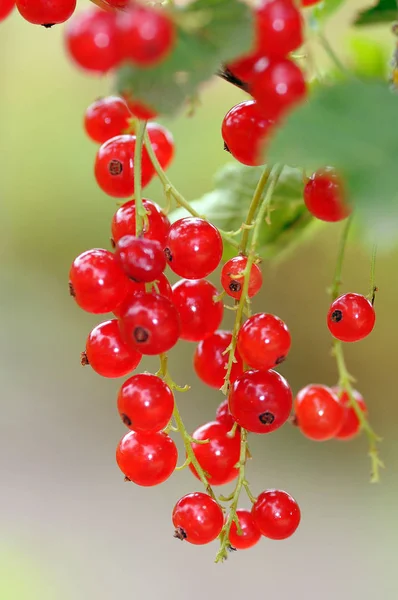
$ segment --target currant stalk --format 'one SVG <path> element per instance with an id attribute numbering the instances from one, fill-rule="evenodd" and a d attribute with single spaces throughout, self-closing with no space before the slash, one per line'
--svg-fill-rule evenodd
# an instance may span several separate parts
<path id="1" fill-rule="evenodd" d="M 147 214 L 142 202 L 142 185 L 141 178 L 142 154 L 144 139 L 146 132 L 146 121 L 138 120 L 136 130 L 136 143 L 134 153 L 134 193 L 136 212 L 136 236 L 139 237 L 143 230 L 147 219 Z"/>

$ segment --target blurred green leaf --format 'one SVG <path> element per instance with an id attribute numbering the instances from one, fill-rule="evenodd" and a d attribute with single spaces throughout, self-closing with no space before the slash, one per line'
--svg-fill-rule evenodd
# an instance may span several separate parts
<path id="1" fill-rule="evenodd" d="M 389 59 L 388 52 L 380 42 L 363 35 L 352 35 L 349 39 L 350 61 L 352 69 L 357 75 L 382 79 L 387 77 L 388 73 Z"/>
<path id="2" fill-rule="evenodd" d="M 253 32 L 251 11 L 244 3 L 237 0 L 197 0 L 184 8 L 177 9 L 175 14 L 178 27 L 178 36 L 175 48 L 169 57 L 157 67 L 141 69 L 126 64 L 118 70 L 116 77 L 116 87 L 119 92 L 126 94 L 165 115 L 175 113 L 189 96 L 194 95 L 199 85 L 213 76 L 223 62 L 227 62 L 248 51 L 251 47 Z"/>
<path id="3" fill-rule="evenodd" d="M 312 24 L 320 25 L 330 17 L 338 10 L 345 0 L 324 0 L 313 8 L 311 16 L 311 20 Z"/>
<path id="4" fill-rule="evenodd" d="M 379 0 L 376 6 L 360 13 L 354 24 L 358 26 L 379 24 L 384 23 L 390 23 L 396 19 L 398 14 L 397 0 Z"/>

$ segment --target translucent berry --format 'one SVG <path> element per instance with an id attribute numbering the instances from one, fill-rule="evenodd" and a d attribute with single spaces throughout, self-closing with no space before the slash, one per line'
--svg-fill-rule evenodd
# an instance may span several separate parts
<path id="1" fill-rule="evenodd" d="M 275 315 L 263 313 L 259 313 L 250 317 L 241 328 L 238 335 L 238 342 L 237 347 L 244 363 L 254 369 L 263 370 L 267 370 L 272 368 L 283 362 L 286 358 L 291 346 L 291 337 L 288 329 L 285 323 Z"/>
<path id="2" fill-rule="evenodd" d="M 173 287 L 173 302 L 179 313 L 181 321 L 181 338 L 190 341 L 200 341 L 210 336 L 219 327 L 223 317 L 224 310 L 222 301 L 214 299 L 219 293 L 216 287 L 208 281 L 203 279 L 197 280 L 180 280 Z"/>
<path id="3" fill-rule="evenodd" d="M 117 401 L 119 414 L 124 424 L 131 430 L 145 432 L 156 432 L 165 428 L 171 419 L 174 407 L 174 398 L 171 390 L 167 384 L 157 376 L 147 373 L 132 376 L 124 382 L 119 392 Z"/>
<path id="4" fill-rule="evenodd" d="M 223 512 L 218 504 L 207 494 L 200 492 L 196 492 L 185 495 L 178 501 L 173 510 L 172 518 L 173 524 L 176 529 L 175 536 L 180 539 L 196 545 L 201 545 L 209 543 L 216 539 L 221 532 L 224 522 Z"/>
<path id="5" fill-rule="evenodd" d="M 132 116 L 125 102 L 122 98 L 115 96 L 110 96 L 96 100 L 88 107 L 85 114 L 84 123 L 85 129 L 87 134 L 93 141 L 101 144 L 114 137 L 123 134 L 129 125 L 129 121 Z"/>
<path id="6" fill-rule="evenodd" d="M 116 459 L 119 467 L 127 479 L 141 486 L 152 486 L 160 484 L 169 478 L 172 474 L 177 464 L 178 456 L 177 449 L 172 439 L 166 434 L 162 432 L 157 432 L 149 433 L 130 431 L 122 439 L 119 443 L 116 453 Z"/>
<path id="7" fill-rule="evenodd" d="M 71 17 L 75 10 L 76 6 L 76 0 L 16 0 L 15 3 L 19 12 L 25 20 L 31 23 L 50 27 L 55 24 L 63 23 Z"/>
<path id="8" fill-rule="evenodd" d="M 275 540 L 280 540 L 288 538 L 295 532 L 299 525 L 301 517 L 300 509 L 294 498 L 284 491 L 278 490 L 266 490 L 260 494 L 252 509 L 253 520 L 263 536 Z"/>
<path id="9" fill-rule="evenodd" d="M 257 544 L 261 537 L 261 533 L 255 524 L 253 518 L 251 511 L 243 509 L 237 509 L 236 514 L 237 515 L 241 530 L 241 534 L 239 534 L 235 522 L 232 523 L 229 536 L 229 540 L 233 548 L 237 550 L 242 550 L 250 548 Z"/>
<path id="10" fill-rule="evenodd" d="M 367 298 L 362 295 L 354 293 L 347 293 L 336 299 L 332 304 L 329 310 L 327 318 L 327 323 L 331 334 L 336 338 L 344 342 L 355 342 L 363 339 L 369 335 L 373 329 L 375 324 L 375 312 L 371 302 Z"/>
<path id="11" fill-rule="evenodd" d="M 255 12 L 257 40 L 256 50 L 268 57 L 279 58 L 285 58 L 288 54 L 301 46 L 303 42 L 303 23 L 301 15 L 293 0 L 262 0 L 257 8 Z"/>
<path id="12" fill-rule="evenodd" d="M 157 204 L 147 199 L 143 199 L 142 202 L 147 214 L 147 222 L 144 226 L 143 232 L 143 236 L 147 239 L 157 240 L 162 246 L 164 246 L 170 226 L 170 222 L 168 218 Z M 126 235 L 135 235 L 136 231 L 135 208 L 135 201 L 131 200 L 123 204 L 116 212 L 112 221 L 112 239 L 117 243 L 120 238 Z"/>
<path id="13" fill-rule="evenodd" d="M 360 431 L 361 425 L 353 407 L 351 406 L 349 394 L 344 389 L 343 391 L 336 387 L 333 387 L 332 390 L 337 396 L 341 405 L 343 406 L 344 412 L 342 424 L 335 437 L 336 439 L 345 440 L 349 440 L 355 437 Z M 367 408 L 364 400 L 361 394 L 357 390 L 353 390 L 353 396 L 362 412 L 366 415 L 367 413 Z"/>
<path id="14" fill-rule="evenodd" d="M 112 311 L 117 318 L 127 309 L 137 295 L 141 293 L 145 293 L 147 284 L 130 280 L 128 282 L 128 290 L 126 295 L 122 302 Z M 172 301 L 172 288 L 166 276 L 162 273 L 156 281 L 151 283 L 152 287 L 151 292 L 156 293 L 167 298 Z"/>
<path id="15" fill-rule="evenodd" d="M 335 437 L 338 432 L 342 427 L 344 415 L 344 409 L 337 396 L 331 388 L 321 385 L 311 384 L 304 388 L 298 393 L 294 403 L 294 410 L 298 426 L 304 435 L 309 438 L 316 441 L 324 441 Z"/>
<path id="16" fill-rule="evenodd" d="M 235 421 L 230 412 L 228 404 L 228 399 L 221 402 L 217 409 L 216 414 L 216 420 L 222 424 L 230 431 L 234 425 Z"/>
<path id="17" fill-rule="evenodd" d="M 115 255 L 127 276 L 137 282 L 151 282 L 156 280 L 163 272 L 166 266 L 166 262 L 162 246 L 158 241 L 129 235 L 126 235 L 118 240 L 115 250 Z"/>
<path id="18" fill-rule="evenodd" d="M 148 123 L 147 128 L 149 138 L 154 152 L 163 170 L 167 170 L 173 160 L 175 151 L 174 139 L 170 131 L 165 127 L 157 123 Z"/>
<path id="19" fill-rule="evenodd" d="M 11 13 L 15 6 L 15 0 L 1 0 L 0 5 L 0 22 L 6 19 L 10 13 Z"/>
<path id="20" fill-rule="evenodd" d="M 197 347 L 194 356 L 194 368 L 197 375 L 204 383 L 213 388 L 219 389 L 223 386 L 228 362 L 228 354 L 227 349 L 231 343 L 232 337 L 231 333 L 227 331 L 216 331 L 213 335 L 200 342 Z M 232 367 L 230 378 L 232 384 L 238 376 L 242 374 L 243 370 L 243 365 L 242 360 L 237 350 L 234 355 L 235 361 Z"/>
<path id="21" fill-rule="evenodd" d="M 197 459 L 201 467 L 208 475 L 208 482 L 212 485 L 221 485 L 230 482 L 238 476 L 238 469 L 235 467 L 239 460 L 240 450 L 240 433 L 237 431 L 233 437 L 228 435 L 230 430 L 224 425 L 217 421 L 213 421 L 205 424 L 192 433 L 192 437 L 197 440 L 209 440 L 209 442 L 200 444 L 193 443 L 192 448 Z M 195 468 L 191 463 L 189 467 L 193 474 L 199 478 Z"/>
<path id="22" fill-rule="evenodd" d="M 79 306 L 86 311 L 97 314 L 112 312 L 124 299 L 128 290 L 128 280 L 119 264 L 112 253 L 103 249 L 93 249 L 85 252 L 78 256 L 72 264 L 69 275 L 70 292 Z"/>
<path id="23" fill-rule="evenodd" d="M 288 419 L 292 406 L 292 392 L 286 380 L 278 373 L 274 371 L 253 371 L 245 371 L 234 383 L 229 398 L 229 408 L 232 415 L 239 425 L 251 432 L 262 434 L 270 433 L 283 425 Z"/>
<path id="24" fill-rule="evenodd" d="M 333 168 L 324 168 L 313 174 L 306 184 L 304 190 L 304 201 L 310 213 L 318 219 L 329 222 L 336 222 L 346 218 L 350 214 L 351 210 L 347 203 L 342 183 Z"/>
<path id="25" fill-rule="evenodd" d="M 242 292 L 244 281 L 244 273 L 247 263 L 247 257 L 243 256 L 236 256 L 226 262 L 221 271 L 221 283 L 226 293 L 230 296 L 236 299 L 240 299 Z M 249 281 L 248 293 L 249 297 L 255 296 L 259 291 L 262 285 L 262 274 L 260 269 L 256 263 L 251 266 Z"/>
<path id="26" fill-rule="evenodd" d="M 203 219 L 191 217 L 187 217 L 176 221 L 170 228 L 166 242 L 165 255 L 170 267 L 175 273 L 181 277 L 189 279 L 198 279 L 206 277 L 215 270 L 221 261 L 223 248 L 221 237 L 216 227 Z"/>

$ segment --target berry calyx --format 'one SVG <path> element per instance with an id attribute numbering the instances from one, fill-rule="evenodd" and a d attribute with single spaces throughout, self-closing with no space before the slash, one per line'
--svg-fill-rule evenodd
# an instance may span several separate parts
<path id="1" fill-rule="evenodd" d="M 343 391 L 338 388 L 332 388 L 333 391 L 337 396 L 341 405 L 343 406 L 344 410 L 343 418 L 341 427 L 335 435 L 335 439 L 345 440 L 349 440 L 355 437 L 360 432 L 361 426 L 360 422 L 356 414 L 354 409 L 351 405 L 349 394 L 344 389 Z M 367 413 L 367 408 L 364 400 L 361 394 L 357 390 L 353 390 L 353 395 L 361 410 L 366 415 Z"/>
<path id="2" fill-rule="evenodd" d="M 216 539 L 220 533 L 224 523 L 224 519 L 222 511 L 220 507 L 213 498 L 206 494 L 201 492 L 196 492 L 185 495 L 177 502 L 173 510 L 172 517 L 173 524 L 176 529 L 175 536 L 180 539 L 196 545 L 201 545 L 209 543 Z"/>
<path id="3" fill-rule="evenodd" d="M 318 219 L 328 222 L 336 222 L 344 219 L 350 214 L 351 210 L 346 200 L 342 183 L 334 169 L 329 167 L 319 170 L 310 177 L 305 186 L 304 191 L 304 201 L 309 212 Z"/>
<path id="4" fill-rule="evenodd" d="M 270 369 L 282 363 L 286 358 L 290 349 L 291 343 L 291 337 L 288 329 L 285 323 L 275 315 L 263 313 L 259 313 L 250 317 L 239 330 L 237 346 L 243 361 L 253 369 L 264 370 Z"/>
<path id="5" fill-rule="evenodd" d="M 254 521 L 251 511 L 243 509 L 237 509 L 236 513 L 241 529 L 241 534 L 238 533 L 236 524 L 233 520 L 229 535 L 229 540 L 233 548 L 237 550 L 244 550 L 253 547 L 261 538 L 261 534 Z"/>
<path id="6" fill-rule="evenodd" d="M 214 299 L 219 293 L 216 287 L 204 278 L 197 280 L 180 280 L 172 287 L 173 293 L 173 303 L 177 309 L 180 316 L 181 324 L 181 332 L 180 337 L 188 341 L 201 341 L 213 334 L 215 330 L 219 327 L 223 317 L 224 310 L 222 301 Z"/>
<path id="7" fill-rule="evenodd" d="M 142 233 L 144 238 L 158 241 L 163 247 L 165 243 L 168 231 L 170 227 L 170 222 L 168 218 L 157 204 L 152 201 L 144 198 L 142 202 L 147 214 Z M 135 235 L 136 231 L 136 212 L 135 201 L 132 200 L 125 203 L 118 209 L 114 215 L 111 228 L 112 232 L 112 238 L 116 244 L 124 235 Z"/>
<path id="8" fill-rule="evenodd" d="M 230 412 L 228 404 L 228 398 L 227 400 L 222 401 L 218 407 L 216 413 L 216 421 L 222 424 L 230 431 L 234 425 L 235 421 Z"/>
<path id="9" fill-rule="evenodd" d="M 126 235 L 118 240 L 115 250 L 115 256 L 119 261 L 126 275 L 136 282 L 151 282 L 156 280 L 163 272 L 166 266 L 166 262 L 162 246 L 158 241 L 144 238 L 136 237 L 132 235 Z"/>
<path id="10" fill-rule="evenodd" d="M 31 23 L 48 27 L 65 22 L 71 17 L 75 10 L 76 6 L 76 0 L 16 0 L 15 3 L 18 10 L 23 18 L 27 21 Z"/>
<path id="11" fill-rule="evenodd" d="M 236 256 L 226 262 L 221 271 L 221 283 L 223 288 L 228 295 L 236 299 L 240 299 L 242 294 L 242 290 L 244 282 L 244 273 L 247 263 L 247 257 L 243 256 Z M 249 280 L 248 295 L 250 298 L 255 296 L 261 288 L 263 280 L 261 271 L 257 264 L 253 264 L 250 271 Z"/>
<path id="12" fill-rule="evenodd" d="M 219 389 L 223 386 L 228 360 L 228 356 L 227 349 L 231 342 L 232 338 L 232 334 L 227 331 L 216 331 L 213 335 L 200 342 L 197 347 L 194 356 L 194 368 L 197 375 L 204 383 L 213 388 Z M 232 384 L 243 371 L 243 364 L 239 352 L 235 351 L 234 360 L 230 376 L 230 381 Z"/>
<path id="13" fill-rule="evenodd" d="M 344 342 L 354 342 L 362 340 L 370 334 L 374 327 L 376 318 L 374 308 L 372 304 L 367 298 L 362 295 L 354 293 L 348 293 L 341 296 L 334 301 L 330 307 L 327 318 L 327 322 L 330 333 L 337 339 Z"/>
<path id="14" fill-rule="evenodd" d="M 271 58 L 285 58 L 288 54 L 301 46 L 303 42 L 303 21 L 300 12 L 296 7 L 292 0 L 262 0 L 255 12 L 257 40 L 256 45 L 257 51 Z"/>
<path id="15" fill-rule="evenodd" d="M 309 438 L 316 441 L 324 441 L 335 437 L 342 426 L 344 417 L 344 409 L 337 396 L 332 389 L 326 386 L 311 384 L 299 391 L 294 402 L 294 411 L 298 426 L 304 435 Z"/>
<path id="16" fill-rule="evenodd" d="M 252 509 L 252 515 L 254 523 L 260 531 L 263 536 L 275 540 L 280 540 L 288 538 L 295 532 L 299 525 L 301 517 L 300 509 L 294 498 L 284 491 L 278 490 L 266 490 L 259 495 Z"/>
<path id="17" fill-rule="evenodd" d="M 123 134 L 128 127 L 131 114 L 125 102 L 122 98 L 115 96 L 108 96 L 95 101 L 87 108 L 84 119 L 84 124 L 87 135 L 94 141 L 101 144 L 114 137 Z"/>

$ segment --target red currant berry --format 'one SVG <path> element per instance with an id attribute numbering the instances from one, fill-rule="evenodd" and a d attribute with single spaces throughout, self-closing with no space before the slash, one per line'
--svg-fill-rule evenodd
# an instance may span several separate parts
<path id="1" fill-rule="evenodd" d="M 319 3 L 323 0 L 301 0 L 301 3 L 303 7 L 308 7 Z"/>
<path id="2" fill-rule="evenodd" d="M 228 360 L 228 354 L 227 349 L 231 343 L 232 337 L 231 333 L 226 331 L 216 331 L 213 335 L 202 341 L 197 346 L 194 357 L 194 368 L 197 375 L 204 383 L 213 388 L 219 389 L 223 386 Z M 236 350 L 234 357 L 236 362 L 233 363 L 230 378 L 231 384 L 235 381 L 237 377 L 243 373 L 243 363 L 239 354 Z"/>
<path id="3" fill-rule="evenodd" d="M 174 407 L 174 398 L 171 390 L 167 384 L 158 377 L 151 374 L 146 373 L 133 376 L 123 383 L 118 395 L 118 410 L 123 422 L 129 429 L 141 432 L 156 432 L 165 428 L 171 419 Z"/>
<path id="4" fill-rule="evenodd" d="M 241 328 L 238 335 L 238 349 L 244 363 L 248 364 L 250 368 L 261 370 L 267 370 L 272 368 L 284 361 L 290 349 L 291 343 L 291 337 L 288 329 L 285 323 L 280 319 L 274 315 L 262 313 L 258 313 L 250 317 Z"/>
<path id="5" fill-rule="evenodd" d="M 361 426 L 360 422 L 350 402 L 350 398 L 347 392 L 334 387 L 332 390 L 338 397 L 340 403 L 344 409 L 343 421 L 341 427 L 335 436 L 336 439 L 344 440 L 348 440 L 353 438 L 360 432 Z M 367 408 L 364 400 L 361 394 L 357 390 L 353 390 L 353 395 L 362 412 L 366 415 L 367 413 Z"/>
<path id="6" fill-rule="evenodd" d="M 239 425 L 251 432 L 262 434 L 270 433 L 283 425 L 288 419 L 292 406 L 292 392 L 286 380 L 278 373 L 274 371 L 253 371 L 245 371 L 234 383 L 229 398 L 229 408 L 232 415 Z"/>
<path id="7" fill-rule="evenodd" d="M 163 170 L 167 170 L 173 159 L 175 150 L 173 137 L 170 131 L 163 126 L 157 123 L 148 123 L 147 128 L 149 138 L 154 152 Z"/>
<path id="8" fill-rule="evenodd" d="M 227 149 L 237 161 L 249 166 L 254 166 L 263 164 L 265 160 L 263 156 L 263 152 L 266 139 L 269 135 L 273 122 L 263 116 L 254 100 L 248 100 L 233 107 L 226 115 L 222 124 L 222 136 Z"/>
<path id="9" fill-rule="evenodd" d="M 242 533 L 239 535 L 235 522 L 232 523 L 229 535 L 229 540 L 233 548 L 238 550 L 242 550 L 250 548 L 257 544 L 261 537 L 261 534 L 254 522 L 252 514 L 250 511 L 243 509 L 238 509 L 236 512 Z"/>
<path id="10" fill-rule="evenodd" d="M 216 539 L 221 532 L 224 523 L 224 519 L 222 511 L 219 505 L 207 494 L 200 492 L 196 492 L 185 495 L 178 501 L 173 510 L 172 518 L 173 524 L 176 529 L 175 536 L 180 539 L 196 545 L 201 545 L 209 543 Z"/>
<path id="11" fill-rule="evenodd" d="M 86 111 L 84 120 L 84 124 L 87 135 L 95 142 L 102 144 L 111 138 L 122 134 L 128 128 L 129 122 L 132 116 L 124 100 L 116 96 L 109 96 L 100 99 L 91 104 Z"/>
<path id="12" fill-rule="evenodd" d="M 92 330 L 88 337 L 86 344 L 86 349 L 82 356 L 82 365 L 89 364 L 95 372 L 104 377 L 113 378 L 122 377 L 137 368 L 141 359 L 140 353 L 128 347 L 121 337 L 118 321 L 115 319 L 101 323 Z"/>
<path id="13" fill-rule="evenodd" d="M 288 54 L 301 46 L 303 42 L 303 23 L 301 15 L 299 11 L 292 0 L 262 0 L 255 13 L 256 18 L 257 40 L 257 50 L 268 57 L 285 58 Z"/>
<path id="14" fill-rule="evenodd" d="M 226 262 L 222 269 L 221 276 L 221 283 L 223 288 L 228 295 L 236 299 L 240 299 L 244 282 L 244 273 L 247 263 L 247 257 L 243 256 L 236 256 Z M 257 264 L 252 264 L 250 272 L 248 294 L 251 297 L 255 296 L 259 291 L 262 285 L 262 274 Z"/>
<path id="15" fill-rule="evenodd" d="M 128 290 L 126 295 L 122 302 L 113 310 L 114 315 L 119 318 L 126 308 L 127 309 L 137 295 L 138 294 L 146 292 L 146 284 L 142 282 L 136 282 L 128 279 Z M 155 282 L 151 282 L 152 286 L 152 290 L 151 291 L 167 298 L 172 301 L 172 288 L 166 276 L 162 273 Z"/>
<path id="16" fill-rule="evenodd" d="M 210 223 L 200 218 L 187 217 L 179 220 L 171 225 L 166 242 L 165 255 L 170 267 L 175 273 L 181 277 L 189 279 L 197 279 L 204 278 L 215 270 L 221 261 L 223 248 L 222 240 L 217 228 Z"/>
<path id="17" fill-rule="evenodd" d="M 137 282 L 151 282 L 156 280 L 162 273 L 166 266 L 166 261 L 161 244 L 157 241 L 144 238 L 136 237 L 132 235 L 126 235 L 119 239 L 116 245 L 115 254 L 127 276 Z"/>
<path id="18" fill-rule="evenodd" d="M 15 7 L 15 0 L 1 0 L 0 5 L 0 21 L 1 21 L 5 20 Z"/>
<path id="19" fill-rule="evenodd" d="M 166 434 L 162 432 L 155 432 L 149 433 L 131 431 L 125 435 L 119 443 L 116 453 L 116 458 L 119 468 L 130 481 L 142 486 L 152 486 L 160 484 L 169 478 L 172 474 L 177 464 L 178 454 L 175 444 L 171 438 Z"/>
<path id="20" fill-rule="evenodd" d="M 131 135 L 121 135 L 113 138 L 102 144 L 97 153 L 95 165 L 95 176 L 98 184 L 105 193 L 113 197 L 122 198 L 130 196 L 134 193 L 134 154 L 136 141 L 136 137 Z M 142 152 L 142 175 L 141 180 L 143 188 L 149 183 L 154 174 L 154 169 L 147 153 Z"/>
<path id="21" fill-rule="evenodd" d="M 120 326 L 122 334 L 128 345 L 146 355 L 157 355 L 168 351 L 177 343 L 180 333 L 180 321 L 178 313 L 173 304 L 165 297 L 155 294 L 149 294 L 141 293 L 133 297 L 131 303 L 123 306 L 120 316 Z"/>
<path id="22" fill-rule="evenodd" d="M 128 6 L 130 0 L 105 0 L 105 1 L 109 6 L 120 9 L 125 8 Z"/>
<path id="23" fill-rule="evenodd" d="M 125 92 L 121 94 L 126 102 L 131 113 L 138 119 L 147 121 L 148 120 L 156 118 L 159 114 L 153 108 L 146 105 L 141 102 L 136 101 L 129 93 Z"/>
<path id="24" fill-rule="evenodd" d="M 69 22 L 65 30 L 65 42 L 68 53 L 78 66 L 85 70 L 92 71 L 98 73 L 105 73 L 117 66 L 120 61 L 120 57 L 116 42 L 116 17 L 114 13 L 95 9 L 88 9 L 78 13 Z"/>
<path id="25" fill-rule="evenodd" d="M 309 212 L 318 219 L 329 222 L 336 222 L 344 219 L 350 214 L 351 210 L 346 201 L 342 184 L 333 168 L 326 168 L 320 170 L 313 174 L 306 184 L 304 190 L 304 201 Z"/>
<path id="26" fill-rule="evenodd" d="M 275 540 L 281 540 L 289 537 L 297 530 L 301 517 L 300 509 L 294 498 L 284 491 L 278 490 L 266 490 L 260 494 L 252 509 L 253 521 L 263 536 Z"/>
<path id="27" fill-rule="evenodd" d="M 219 327 L 223 317 L 223 304 L 220 300 L 216 301 L 214 299 L 219 293 L 217 289 L 207 280 L 201 279 L 199 280 L 179 280 L 173 287 L 173 302 L 179 313 L 181 321 L 181 338 L 190 341 L 200 341 L 210 336 Z"/>
<path id="28" fill-rule="evenodd" d="M 251 82 L 255 73 L 255 69 L 256 63 L 260 60 L 264 59 L 264 56 L 260 53 L 254 52 L 244 56 L 232 62 L 227 65 L 227 69 L 238 79 L 242 82 L 247 83 Z"/>
<path id="29" fill-rule="evenodd" d="M 170 222 L 168 218 L 157 204 L 147 199 L 143 199 L 142 202 L 147 214 L 147 222 L 144 227 L 143 235 L 146 239 L 157 240 L 163 246 L 164 246 L 170 226 Z M 112 238 L 117 243 L 122 236 L 129 235 L 135 235 L 136 230 L 135 209 L 135 200 L 124 203 L 116 212 L 112 221 Z"/>
<path id="30" fill-rule="evenodd" d="M 50 27 L 55 24 L 63 23 L 71 17 L 75 10 L 76 6 L 76 0 L 16 0 L 15 4 L 22 17 L 27 21 L 34 24 L 43 25 L 46 27 Z"/>
<path id="31" fill-rule="evenodd" d="M 222 401 L 218 407 L 216 413 L 216 421 L 224 425 L 229 431 L 233 428 L 235 421 L 230 412 L 228 404 L 228 398 L 227 400 Z"/>
<path id="32" fill-rule="evenodd" d="M 219 422 L 215 421 L 206 424 L 198 428 L 191 436 L 196 440 L 209 440 L 208 443 L 197 444 L 192 442 L 192 448 L 194 452 L 195 456 L 203 470 L 207 472 L 209 485 L 221 485 L 229 482 L 236 478 L 239 470 L 235 467 L 239 460 L 240 450 L 240 434 L 238 430 L 232 438 L 228 434 L 230 430 L 224 425 Z M 199 479 L 195 467 L 190 463 L 190 469 L 195 476 Z"/>
<path id="33" fill-rule="evenodd" d="M 375 311 L 370 301 L 362 295 L 354 293 L 347 293 L 336 299 L 332 304 L 329 310 L 327 320 L 328 327 L 332 335 L 339 340 L 346 342 L 355 342 L 363 339 L 369 335 L 373 329 L 375 324 Z"/>
<path id="34" fill-rule="evenodd" d="M 294 410 L 298 425 L 303 434 L 309 438 L 316 441 L 324 441 L 333 438 L 341 428 L 343 422 L 344 412 L 343 406 L 339 402 L 337 395 L 328 387 L 321 385 L 316 385 L 312 384 L 304 388 L 298 393 L 294 403 Z"/>
<path id="35" fill-rule="evenodd" d="M 122 302 L 126 295 L 128 290 L 128 280 L 119 264 L 112 253 L 103 249 L 93 249 L 85 252 L 78 256 L 72 264 L 69 275 L 70 284 L 70 292 L 80 307 L 89 312 L 97 314 L 111 312 Z"/>
<path id="36" fill-rule="evenodd" d="M 297 104 L 305 99 L 306 93 L 306 85 L 303 74 L 300 69 L 295 63 L 288 59 L 281 59 L 283 60 L 272 61 L 267 64 L 261 62 L 261 66 L 253 79 L 251 86 L 251 92 L 258 104 L 259 108 L 267 118 L 275 120 L 284 115 Z"/>
<path id="37" fill-rule="evenodd" d="M 141 67 L 145 67 L 154 66 L 162 62 L 171 52 L 175 43 L 176 35 L 175 26 L 173 22 L 165 12 L 150 6 L 134 5 L 126 12 L 123 12 L 118 15 L 117 23 L 118 33 L 118 41 L 120 52 L 123 58 L 131 61 Z"/>

